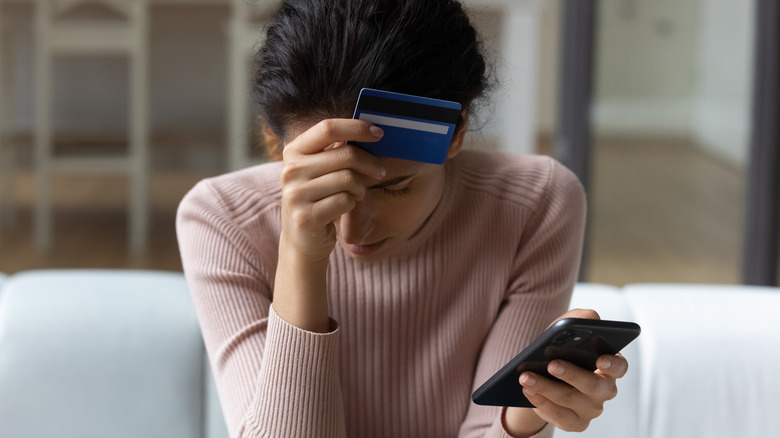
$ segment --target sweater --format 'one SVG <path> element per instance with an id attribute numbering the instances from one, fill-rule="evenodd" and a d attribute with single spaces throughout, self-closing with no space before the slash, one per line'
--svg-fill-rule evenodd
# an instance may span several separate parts
<path id="1" fill-rule="evenodd" d="M 475 406 L 469 395 L 567 309 L 578 271 L 585 223 L 585 196 L 579 181 L 568 169 L 549 157 L 463 151 L 445 164 L 445 187 L 441 200 L 420 230 L 395 253 L 380 261 L 362 262 L 350 258 L 337 244 L 330 257 L 327 280 L 332 331 L 323 334 L 304 331 L 282 320 L 271 307 L 281 224 L 281 162 L 268 163 L 201 181 L 182 200 L 177 215 L 177 232 L 184 271 L 194 302 L 228 428 L 232 437 L 509 437 L 502 423 L 502 407 Z M 548 425 L 538 436 L 551 436 L 553 427 Z"/>

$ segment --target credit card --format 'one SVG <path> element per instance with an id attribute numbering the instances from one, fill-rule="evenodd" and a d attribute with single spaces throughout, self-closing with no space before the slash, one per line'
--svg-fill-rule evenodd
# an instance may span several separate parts
<path id="1" fill-rule="evenodd" d="M 377 156 L 404 159 L 436 164 L 444 164 L 461 110 L 460 103 L 449 101 L 373 89 L 363 88 L 360 93 L 353 118 L 370 122 L 383 129 L 384 135 L 378 142 L 349 142 Z"/>

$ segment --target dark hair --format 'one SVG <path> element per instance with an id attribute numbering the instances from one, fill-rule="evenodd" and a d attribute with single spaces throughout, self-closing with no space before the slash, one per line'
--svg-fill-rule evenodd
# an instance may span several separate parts
<path id="1" fill-rule="evenodd" d="M 292 122 L 304 120 L 314 121 L 331 117 L 351 117 L 360 89 L 366 87 L 443 99 L 459 102 L 467 112 L 475 99 L 483 95 L 489 83 L 480 41 L 461 4 L 455 0 L 285 0 L 269 24 L 265 41 L 256 54 L 254 94 L 262 118 L 278 137 L 283 137 Z"/>

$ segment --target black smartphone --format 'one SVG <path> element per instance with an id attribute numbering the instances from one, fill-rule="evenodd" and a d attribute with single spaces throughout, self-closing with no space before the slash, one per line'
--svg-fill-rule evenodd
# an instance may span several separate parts
<path id="1" fill-rule="evenodd" d="M 590 371 L 596 370 L 596 360 L 603 354 L 616 354 L 637 337 L 641 330 L 638 324 L 630 322 L 574 318 L 565 318 L 552 325 L 473 393 L 472 398 L 475 404 L 483 405 L 525 407 L 534 407 L 523 394 L 519 379 L 520 374 L 526 371 L 531 371 L 552 379 L 559 380 L 547 373 L 547 367 L 550 361 L 556 359 L 565 360 Z"/>

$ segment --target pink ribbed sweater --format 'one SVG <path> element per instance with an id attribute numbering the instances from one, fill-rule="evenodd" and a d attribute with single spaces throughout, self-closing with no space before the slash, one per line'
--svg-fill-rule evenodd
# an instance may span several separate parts
<path id="1" fill-rule="evenodd" d="M 271 308 L 280 228 L 280 163 L 271 163 L 202 181 L 182 200 L 177 217 L 178 236 L 185 274 L 194 300 L 229 430 L 232 437 L 506 437 L 499 408 L 473 405 L 469 394 L 567 309 L 578 268 L 585 220 L 585 196 L 575 175 L 550 158 L 465 151 L 446 164 L 446 188 L 439 205 L 420 231 L 393 256 L 378 262 L 355 262 L 336 245 L 329 264 L 328 289 L 333 331 L 325 334 L 308 333 L 283 321 Z M 551 436 L 552 428 L 548 426 L 539 436 Z"/>

